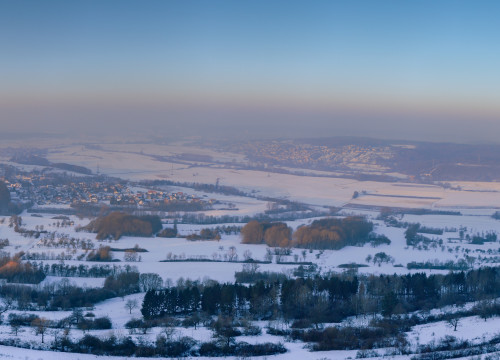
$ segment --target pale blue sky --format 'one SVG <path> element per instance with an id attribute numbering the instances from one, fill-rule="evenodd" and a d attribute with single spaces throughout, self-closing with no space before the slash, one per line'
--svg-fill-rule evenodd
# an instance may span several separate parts
<path id="1" fill-rule="evenodd" d="M 0 120 L 5 128 L 14 130 L 27 125 L 46 129 L 81 128 L 81 123 L 100 125 L 104 121 L 133 130 L 137 120 L 158 130 L 183 128 L 186 124 L 202 128 L 246 129 L 257 134 L 262 123 L 278 134 L 284 126 L 288 135 L 309 133 L 433 139 L 428 129 L 418 129 L 432 125 L 451 140 L 471 137 L 472 141 L 494 141 L 491 130 L 500 128 L 500 21 L 500 3 L 496 1 L 245 1 L 130 1 L 126 0 L 72 1 L 0 0 Z M 246 128 L 251 120 L 256 123 L 251 130 Z"/>

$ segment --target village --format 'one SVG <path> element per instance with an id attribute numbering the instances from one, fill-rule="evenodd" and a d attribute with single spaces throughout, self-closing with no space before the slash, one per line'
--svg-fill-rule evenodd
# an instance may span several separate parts
<path id="1" fill-rule="evenodd" d="M 253 162 L 275 165 L 310 168 L 329 170 L 341 170 L 356 169 L 361 166 L 370 171 L 370 169 L 380 171 L 384 162 L 394 156 L 394 152 L 390 146 L 377 146 L 348 144 L 343 146 L 329 146 L 309 144 L 294 143 L 290 141 L 276 141 L 260 141 L 232 144 L 228 146 L 228 149 L 237 153 L 243 153 Z"/>
<path id="2" fill-rule="evenodd" d="M 43 171 L 38 170 L 9 172 L 4 169 L 0 173 L 0 180 L 4 181 L 10 191 L 12 200 L 24 204 L 32 204 L 34 208 L 41 207 L 67 205 L 103 204 L 111 206 L 123 206 L 141 209 L 157 208 L 161 209 L 180 204 L 192 206 L 198 209 L 207 209 L 217 200 L 203 198 L 180 191 L 169 192 L 164 190 L 144 188 L 120 179 L 110 178 L 102 175 L 90 176 L 77 176 L 59 172 Z"/>

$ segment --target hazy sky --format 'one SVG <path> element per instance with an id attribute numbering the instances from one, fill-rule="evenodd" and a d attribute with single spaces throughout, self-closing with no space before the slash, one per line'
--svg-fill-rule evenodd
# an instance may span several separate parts
<path id="1" fill-rule="evenodd" d="M 245 132 L 251 135 L 269 133 L 274 136 L 333 135 L 353 135 L 431 140 L 472 141 L 496 141 L 500 126 L 500 1 L 411 1 L 391 0 L 299 1 L 287 0 L 167 1 L 88 0 L 84 1 L 0 0 L 0 123 L 4 131 L 84 131 L 99 133 L 102 129 L 134 132 L 146 128 L 157 133 L 218 133 L 227 134 Z"/>

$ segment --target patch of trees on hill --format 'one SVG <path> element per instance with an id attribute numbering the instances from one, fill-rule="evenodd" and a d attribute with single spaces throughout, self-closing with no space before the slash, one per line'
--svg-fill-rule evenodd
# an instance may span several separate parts
<path id="1" fill-rule="evenodd" d="M 472 236 L 471 241 L 470 239 L 471 244 L 481 245 L 485 243 L 486 242 L 495 242 L 497 241 L 497 237 L 496 233 L 493 232 L 489 232 L 485 234 L 477 234 Z"/>
<path id="2" fill-rule="evenodd" d="M 265 243 L 269 246 L 274 247 L 287 247 L 291 246 L 292 234 L 292 229 L 282 222 L 271 223 L 267 222 L 259 222 L 255 220 L 249 222 L 241 229 L 242 243 L 247 244 L 260 244 Z"/>
<path id="3" fill-rule="evenodd" d="M 158 237 L 169 238 L 173 238 L 177 237 L 178 233 L 177 223 L 175 221 L 174 224 L 173 228 L 165 228 L 158 233 L 157 235 Z"/>
<path id="4" fill-rule="evenodd" d="M 216 184 L 193 183 L 185 182 L 179 182 L 168 180 L 146 180 L 139 183 L 139 185 L 150 186 L 175 186 L 191 188 L 197 190 L 212 193 L 218 193 L 226 195 L 249 196 L 246 192 L 241 191 L 234 187 L 224 185 Z"/>
<path id="5" fill-rule="evenodd" d="M 415 224 L 410 224 L 405 232 L 406 245 L 411 246 L 416 246 L 420 243 L 426 244 L 430 244 L 433 240 L 419 233 L 420 226 L 421 225 L 417 223 Z"/>
<path id="6" fill-rule="evenodd" d="M 122 236 L 140 236 L 149 237 L 156 233 L 162 229 L 161 219 L 157 216 L 151 215 L 136 216 L 120 212 L 113 212 L 108 215 L 95 219 L 86 226 L 79 229 L 97 233 L 96 239 L 100 240 L 109 239 L 113 239 L 117 240 Z"/>
<path id="7" fill-rule="evenodd" d="M 191 234 L 186 237 L 187 240 L 195 241 L 202 240 L 215 240 L 219 241 L 221 238 L 219 231 L 216 229 L 204 228 L 202 229 L 201 229 L 199 234 Z"/>
<path id="8" fill-rule="evenodd" d="M 50 162 L 45 158 L 41 156 L 36 155 L 29 153 L 26 153 L 22 154 L 17 154 L 10 159 L 11 162 L 15 162 L 21 164 L 29 165 L 46 166 L 50 166 Z"/>
<path id="9" fill-rule="evenodd" d="M 258 244 L 265 243 L 270 246 L 275 247 L 287 247 L 294 246 L 303 248 L 318 249 L 338 249 L 350 245 L 361 245 L 367 242 L 384 243 L 391 243 L 387 238 L 382 239 L 372 234 L 373 224 L 360 217 L 351 216 L 344 218 L 328 218 L 316 220 L 309 225 L 301 226 L 292 234 L 292 229 L 282 222 L 271 223 L 265 222 L 251 221 L 244 226 L 241 230 L 242 238 L 242 243 L 249 244 Z"/>
<path id="10" fill-rule="evenodd" d="M 35 287 L 18 284 L 6 284 L 0 285 L 0 295 L 5 299 L 16 301 L 18 309 L 23 310 L 47 310 L 51 311 L 62 310 L 68 310 L 83 307 L 90 307 L 99 302 L 115 297 L 136 293 L 140 291 L 140 280 L 141 276 L 145 275 L 132 270 L 116 273 L 107 277 L 102 288 L 81 288 L 73 285 L 68 281 L 61 282 L 56 288 L 52 287 Z M 32 267 L 45 277 L 41 267 Z M 20 265 L 32 265 L 28 263 Z"/>
<path id="11" fill-rule="evenodd" d="M 92 171 L 86 167 L 64 163 L 52 163 L 44 157 L 27 153 L 29 154 L 18 154 L 11 158 L 11 161 L 21 164 L 30 165 L 44 166 L 57 168 L 63 170 L 87 175 L 91 175 Z"/>
<path id="12" fill-rule="evenodd" d="M 20 261 L 24 253 L 19 253 L 11 257 L 3 251 L 0 260 L 0 279 L 5 279 L 9 283 L 22 283 L 37 284 L 44 280 L 46 276 L 42 270 L 34 266 L 30 263 L 24 263 Z"/>
<path id="13" fill-rule="evenodd" d="M 85 167 L 66 163 L 54 163 L 50 165 L 52 166 L 52 167 L 67 171 L 83 174 L 87 175 L 91 175 L 92 171 L 89 169 Z"/>
<path id="14" fill-rule="evenodd" d="M 198 284 L 182 287 L 172 287 L 161 290 L 151 290 L 146 293 L 141 311 L 145 319 L 149 319 L 169 315 L 191 314 L 200 311 L 210 315 L 222 314 L 227 316 L 239 313 L 249 313 L 257 319 L 270 318 L 281 312 L 285 318 L 292 319 L 305 318 L 310 316 L 314 310 L 319 310 L 316 306 L 324 301 L 331 300 L 331 310 L 341 310 L 337 305 L 345 306 L 350 298 L 357 292 L 359 283 L 357 279 L 344 279 L 337 277 L 319 277 L 315 279 L 286 279 L 281 282 L 267 283 L 260 281 L 253 285 L 247 286 L 227 283 L 223 284 L 213 283 L 204 285 Z M 338 318 L 338 316 L 328 312 L 329 318 L 325 313 L 328 309 L 322 309 L 322 315 L 329 319 Z"/>
<path id="15" fill-rule="evenodd" d="M 295 233 L 294 237 L 297 247 L 324 249 L 339 249 L 349 245 L 353 246 L 360 245 L 370 241 L 369 235 L 373 229 L 373 224 L 361 217 L 351 216 L 344 218 L 327 218 L 314 221 L 311 225 L 299 227 Z"/>
<path id="16" fill-rule="evenodd" d="M 90 251 L 87 256 L 87 261 L 112 261 L 111 247 L 107 246 L 101 246 L 97 251 L 94 249 Z"/>
<path id="17" fill-rule="evenodd" d="M 214 282 L 202 284 L 196 282 L 182 286 L 175 286 L 160 290 L 156 289 L 148 291 L 144 298 L 141 311 L 145 319 L 149 319 L 165 316 L 188 315 L 201 312 L 211 315 L 220 314 L 231 316 L 238 314 L 247 314 L 257 320 L 281 318 L 294 321 L 302 320 L 313 326 L 325 322 L 336 322 L 354 315 L 370 315 L 381 313 L 387 317 L 454 304 L 461 304 L 472 301 L 494 299 L 500 290 L 500 272 L 498 268 L 484 268 L 467 272 L 450 273 L 445 275 L 420 273 L 401 275 L 373 275 L 354 277 L 344 274 L 291 279 L 273 279 L 269 281 L 259 281 L 252 285 L 232 284 L 228 283 L 222 284 Z"/>

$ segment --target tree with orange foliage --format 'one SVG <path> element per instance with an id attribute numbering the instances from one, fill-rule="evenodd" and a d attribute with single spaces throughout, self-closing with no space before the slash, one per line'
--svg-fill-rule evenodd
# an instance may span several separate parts
<path id="1" fill-rule="evenodd" d="M 360 217 L 351 216 L 344 218 L 328 218 L 316 220 L 310 225 L 299 227 L 294 234 L 294 239 L 296 246 L 300 247 L 322 249 L 339 249 L 348 245 L 357 245 L 362 244 L 368 241 L 368 237 L 373 228 L 373 224 Z"/>
<path id="2" fill-rule="evenodd" d="M 257 221 L 253 220 L 248 223 L 241 229 L 242 241 L 243 244 L 261 244 L 263 241 L 263 228 L 261 224 Z"/>
<path id="3" fill-rule="evenodd" d="M 266 244 L 271 247 L 289 247 L 291 244 L 291 240 L 292 230 L 284 223 L 278 223 L 274 224 L 265 231 L 264 238 Z"/>

